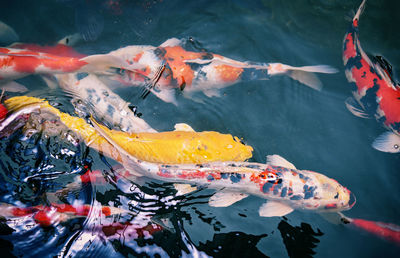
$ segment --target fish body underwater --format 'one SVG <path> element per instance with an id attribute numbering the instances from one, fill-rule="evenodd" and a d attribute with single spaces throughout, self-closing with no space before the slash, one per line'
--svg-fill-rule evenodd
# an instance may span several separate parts
<path id="1" fill-rule="evenodd" d="M 277 216 L 283 216 L 293 211 L 293 209 L 310 210 L 321 212 L 336 212 L 350 209 L 355 203 L 355 197 L 349 190 L 341 185 L 335 180 L 329 178 L 319 173 L 303 170 L 297 170 L 294 165 L 277 155 L 267 156 L 267 164 L 244 162 L 216 162 L 201 164 L 158 164 L 140 160 L 129 154 L 125 147 L 117 144 L 112 133 L 94 121 L 94 126 L 99 133 L 120 152 L 123 166 L 135 176 L 143 176 L 169 182 L 177 182 L 176 187 L 179 192 L 186 193 L 195 190 L 186 184 L 192 184 L 220 190 L 210 198 L 210 206 L 223 207 L 228 206 L 250 195 L 254 195 L 269 200 L 259 209 L 259 214 L 266 217 Z"/>
<path id="2" fill-rule="evenodd" d="M 354 115 L 364 118 L 374 118 L 386 128 L 390 129 L 376 138 L 372 145 L 375 149 L 386 152 L 396 153 L 400 152 L 400 85 L 395 82 L 392 77 L 391 68 L 390 64 L 381 57 L 375 57 L 373 62 L 368 56 L 361 47 L 359 39 L 359 18 L 364 8 L 366 0 L 364 0 L 360 6 L 349 28 L 344 40 L 343 55 L 343 59 L 346 71 L 345 72 L 352 89 L 353 97 L 346 100 L 346 106 Z"/>
<path id="3" fill-rule="evenodd" d="M 252 157 L 252 147 L 241 143 L 239 139 L 229 134 L 223 134 L 211 131 L 195 132 L 190 126 L 183 124 L 178 124 L 175 131 L 164 132 L 160 133 L 130 133 L 112 130 L 102 126 L 102 130 L 106 130 L 118 144 L 124 146 L 129 153 L 141 160 L 157 163 L 193 163 L 197 164 L 216 161 L 243 161 Z M 0 131 L 19 115 L 35 112 L 49 112 L 54 115 L 67 127 L 82 138 L 86 144 L 93 148 L 118 161 L 121 160 L 120 154 L 116 152 L 114 147 L 104 138 L 89 124 L 84 119 L 64 113 L 53 107 L 46 101 L 32 97 L 21 96 L 8 99 L 4 102 L 5 106 L 11 114 L 0 126 Z"/>
<path id="4" fill-rule="evenodd" d="M 84 57 L 76 52 L 72 51 L 68 48 L 59 44 L 53 47 L 42 47 L 29 44 L 16 43 L 8 47 L 0 47 L 0 83 L 3 83 L 24 77 L 31 74 L 53 74 L 77 72 L 86 72 L 100 74 L 112 74 L 120 69 L 124 69 L 125 63 L 121 60 L 114 56 L 106 55 L 92 55 Z M 39 52 L 44 49 L 47 52 Z"/>
<path id="5" fill-rule="evenodd" d="M 115 79 L 126 85 L 141 85 L 145 77 L 153 78 L 160 66 L 165 65 L 165 68 L 157 83 L 157 87 L 152 89 L 151 92 L 164 101 L 176 104 L 176 101 L 173 89 L 180 89 L 186 97 L 190 97 L 193 92 L 200 91 L 209 97 L 221 95 L 218 90 L 241 81 L 260 80 L 269 79 L 272 75 L 285 74 L 296 80 L 315 89 L 320 90 L 322 86 L 320 82 L 312 73 L 334 73 L 338 70 L 326 65 L 295 67 L 278 63 L 255 63 L 238 61 L 216 54 L 209 52 L 203 50 L 199 52 L 189 51 L 184 48 L 184 40 L 180 40 L 176 38 L 171 38 L 158 47 L 142 45 L 136 46 L 127 46 L 111 52 L 109 54 L 126 61 L 127 65 L 135 65 L 135 69 L 136 73 L 127 72 L 120 76 L 115 76 Z"/>

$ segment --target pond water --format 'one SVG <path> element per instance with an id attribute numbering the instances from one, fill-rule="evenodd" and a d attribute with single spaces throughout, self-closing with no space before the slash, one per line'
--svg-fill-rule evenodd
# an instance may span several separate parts
<path id="1" fill-rule="evenodd" d="M 197 131 L 215 131 L 236 135 L 255 149 L 251 161 L 264 163 L 266 154 L 279 154 L 301 169 L 316 171 L 335 179 L 350 189 L 357 197 L 357 204 L 344 214 L 349 217 L 400 224 L 400 155 L 376 151 L 370 145 L 385 129 L 373 119 L 363 119 L 353 116 L 343 104 L 352 92 L 345 76 L 342 55 L 343 38 L 350 23 L 349 18 L 361 1 L 313 0 L 284 1 L 272 0 L 238 1 L 192 1 L 170 0 L 138 1 L 111 0 L 83 1 L 31 1 L 14 0 L 5 2 L 0 10 L 0 20 L 11 26 L 18 33 L 21 42 L 51 45 L 67 35 L 82 31 L 88 40 L 78 43 L 74 49 L 85 54 L 105 53 L 129 45 L 159 45 L 171 37 L 193 39 L 201 48 L 239 61 L 278 62 L 295 66 L 325 64 L 338 68 L 337 74 L 317 75 L 324 85 L 322 91 L 315 91 L 285 76 L 276 76 L 269 80 L 242 82 L 223 89 L 221 98 L 196 94 L 197 102 L 177 95 L 178 106 L 163 102 L 151 94 L 143 101 L 138 97 L 140 90 L 120 88 L 116 92 L 138 106 L 144 120 L 159 131 L 173 130 L 175 123 L 187 123 Z M 11 221 L 1 220 L 0 247 L 4 255 L 47 257 L 61 256 L 92 257 L 214 256 L 247 257 L 397 257 L 400 250 L 398 245 L 350 226 L 331 224 L 316 213 L 296 211 L 283 217 L 266 218 L 258 216 L 258 209 L 265 201 L 253 196 L 225 208 L 211 207 L 206 203 L 215 190 L 205 189 L 180 197 L 176 196 L 172 184 L 152 180 L 136 181 L 116 177 L 111 168 L 116 162 L 81 144 L 74 145 L 65 143 L 54 136 L 46 137 L 38 132 L 27 138 L 18 130 L 0 141 L 0 202 L 23 207 L 45 205 L 44 196 L 57 196 L 69 204 L 88 205 L 91 212 L 50 222 L 50 226 L 39 225 L 31 216 L 19 217 Z M 360 41 L 364 50 L 374 55 L 382 55 L 390 61 L 396 74 L 400 74 L 400 34 L 398 30 L 400 3 L 388 1 L 369 1 L 360 20 Z M 17 80 L 29 89 L 28 95 L 48 99 L 61 110 L 73 114 L 70 96 L 59 89 L 49 89 L 37 75 Z M 73 184 L 88 166 L 98 172 L 97 179 L 81 184 Z M 102 206 L 117 207 L 125 211 L 109 217 L 99 216 Z M 89 31 L 86 26 L 88 16 L 94 18 L 98 26 Z"/>

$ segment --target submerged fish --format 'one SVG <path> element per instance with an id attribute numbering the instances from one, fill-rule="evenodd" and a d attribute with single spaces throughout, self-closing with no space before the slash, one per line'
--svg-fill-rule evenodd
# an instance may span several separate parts
<path id="1" fill-rule="evenodd" d="M 228 134 L 223 134 L 211 131 L 195 132 L 190 126 L 183 124 L 176 124 L 175 131 L 156 133 L 129 133 L 102 128 L 112 135 L 113 139 L 125 148 L 132 155 L 141 160 L 157 163 L 195 163 L 197 164 L 216 161 L 244 161 L 252 156 L 252 147 L 242 144 L 238 138 Z M 10 116 L 10 121 L 5 120 L 0 126 L 0 131 L 16 117 L 22 114 L 28 114 L 35 111 L 46 111 L 51 113 L 58 117 L 63 124 L 83 139 L 86 144 L 93 148 L 118 161 L 122 161 L 120 155 L 110 143 L 105 139 L 90 125 L 82 118 L 74 117 L 62 112 L 48 104 L 48 102 L 37 98 L 32 97 L 20 96 L 7 99 L 4 103 L 9 112 L 14 112 Z"/>
<path id="2" fill-rule="evenodd" d="M 356 218 L 350 218 L 345 216 L 341 214 L 342 220 L 345 224 L 349 224 L 357 228 L 365 231 L 384 239 L 395 243 L 400 245 L 400 226 L 394 224 L 381 222 L 372 221 Z"/>
<path id="3" fill-rule="evenodd" d="M 201 91 L 208 96 L 219 96 L 219 89 L 231 85 L 240 81 L 259 80 L 264 80 L 269 78 L 274 75 L 285 74 L 298 81 L 317 90 L 321 89 L 321 82 L 311 73 L 334 73 L 338 70 L 326 65 L 295 67 L 278 63 L 256 63 L 236 61 L 213 53 L 203 51 L 199 52 L 187 51 L 182 46 L 183 41 L 175 38 L 171 38 L 158 47 L 150 46 L 129 46 L 110 52 L 109 54 L 120 58 L 130 65 L 142 66 L 142 76 L 139 75 L 140 72 L 132 73 L 128 71 L 122 75 L 115 76 L 117 80 L 124 84 L 131 85 L 141 85 L 144 76 L 154 78 L 160 66 L 165 65 L 165 70 L 159 80 L 156 88 L 150 89 L 151 92 L 164 101 L 176 104 L 173 89 L 178 87 L 187 96 L 192 92 L 197 91 Z"/>
<path id="4" fill-rule="evenodd" d="M 308 210 L 323 212 L 336 212 L 350 209 L 355 203 L 355 197 L 351 192 L 336 181 L 316 172 L 295 169 L 294 165 L 277 155 L 267 156 L 267 164 L 244 162 L 217 162 L 197 165 L 191 164 L 156 164 L 140 160 L 127 152 L 126 148 L 115 141 L 114 134 L 93 121 L 96 130 L 114 146 L 120 153 L 123 166 L 136 176 L 143 176 L 165 181 L 181 183 L 176 185 L 178 191 L 182 193 L 193 191 L 195 188 L 190 187 L 186 184 L 204 185 L 210 188 L 221 190 L 211 197 L 209 202 L 211 206 L 220 207 L 228 206 L 250 195 L 254 195 L 269 200 L 259 208 L 259 214 L 266 217 L 277 216 L 283 216 L 291 212 L 295 209 Z"/>
<path id="5" fill-rule="evenodd" d="M 126 101 L 109 89 L 95 74 L 81 73 L 67 73 L 63 74 L 42 75 L 42 77 L 48 85 L 50 87 L 60 86 L 65 91 L 72 94 L 73 97 L 72 102 L 77 112 L 90 113 L 90 110 L 94 110 L 97 117 L 110 124 L 114 127 L 126 132 L 157 132 L 142 119 L 138 117 L 134 106 Z M 60 56 L 81 58 L 85 56 L 77 52 L 71 47 L 74 43 L 75 34 L 64 38 L 57 44 L 53 46 L 43 46 L 34 44 L 16 43 L 11 46 L 21 49 L 43 52 Z M 149 83 L 153 83 L 149 78 Z"/>
<path id="6" fill-rule="evenodd" d="M 23 49 L 0 47 L 0 82 L 8 81 L 24 77 L 30 74 L 51 74 L 77 72 L 88 72 L 104 74 L 110 74 L 115 73 L 116 70 L 124 68 L 125 63 L 117 57 L 109 55 L 93 55 L 85 57 L 75 57 L 65 54 L 64 56 L 56 55 L 49 53 Z"/>
<path id="7" fill-rule="evenodd" d="M 33 219 L 41 226 L 47 227 L 52 225 L 57 222 L 62 222 L 72 218 L 81 217 L 87 217 L 93 208 L 91 205 L 76 205 L 64 204 L 52 203 L 48 206 L 43 205 L 39 205 L 30 207 L 19 207 L 2 203 L 4 204 L 0 204 L 0 215 L 8 218 L 13 217 L 22 217 L 26 216 L 33 215 Z M 123 213 L 130 213 L 129 211 L 114 207 L 108 206 L 102 206 L 100 209 L 100 214 L 105 216 L 109 216 L 116 215 Z"/>
<path id="8" fill-rule="evenodd" d="M 389 63 L 381 57 L 376 57 L 374 63 L 362 49 L 358 38 L 359 30 L 358 28 L 359 18 L 363 10 L 366 1 L 364 0 L 360 6 L 344 39 L 343 58 L 346 70 L 346 76 L 351 85 L 354 98 L 350 98 L 346 100 L 346 106 L 354 115 L 364 118 L 375 117 L 377 121 L 383 124 L 389 131 L 382 134 L 374 141 L 372 145 L 375 149 L 386 152 L 396 153 L 400 152 L 400 86 L 392 79 L 391 67 Z"/>

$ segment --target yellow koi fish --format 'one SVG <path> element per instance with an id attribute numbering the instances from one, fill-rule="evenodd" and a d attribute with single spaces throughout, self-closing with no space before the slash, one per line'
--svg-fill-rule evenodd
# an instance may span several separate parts
<path id="1" fill-rule="evenodd" d="M 126 152 L 140 160 L 154 163 L 173 164 L 197 164 L 221 161 L 243 161 L 251 157 L 253 148 L 240 142 L 238 138 L 228 134 L 223 134 L 211 131 L 196 132 L 189 126 L 185 124 L 177 124 L 174 131 L 155 133 L 128 133 L 109 129 L 103 126 L 100 127 L 120 146 L 125 149 Z M 8 99 L 4 103 L 7 109 L 15 112 L 30 113 L 36 110 L 46 110 L 57 116 L 67 127 L 77 134 L 81 136 L 85 143 L 93 148 L 118 161 L 122 161 L 119 152 L 89 124 L 84 119 L 66 114 L 53 107 L 45 100 L 33 97 L 21 96 Z"/>

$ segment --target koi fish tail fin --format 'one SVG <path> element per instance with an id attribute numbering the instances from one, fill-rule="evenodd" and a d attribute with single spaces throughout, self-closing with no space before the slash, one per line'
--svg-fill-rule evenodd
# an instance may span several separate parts
<path id="1" fill-rule="evenodd" d="M 86 72 L 98 74 L 108 75 L 112 75 L 121 73 L 125 70 L 134 72 L 137 70 L 131 65 L 129 65 L 121 59 L 115 56 L 107 54 L 100 54 L 98 55 L 91 55 L 80 59 L 80 61 L 86 62 L 87 64 L 81 68 L 78 72 Z"/>
<path id="2" fill-rule="evenodd" d="M 278 63 L 272 63 L 268 65 L 268 74 L 271 76 L 279 74 L 285 74 L 293 79 L 298 81 L 305 85 L 318 91 L 322 89 L 322 84 L 320 80 L 316 77 L 314 73 L 324 73 L 328 74 L 337 73 L 338 71 L 337 69 L 332 67 L 328 65 L 321 65 L 309 66 L 295 67 Z"/>

